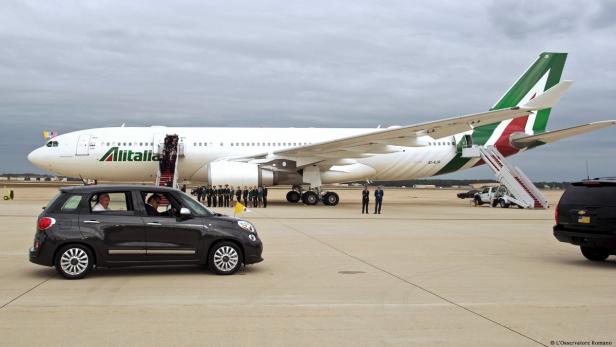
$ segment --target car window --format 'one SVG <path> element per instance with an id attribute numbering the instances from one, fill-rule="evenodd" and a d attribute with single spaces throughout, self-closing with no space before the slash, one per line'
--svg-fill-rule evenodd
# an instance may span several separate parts
<path id="1" fill-rule="evenodd" d="M 584 205 L 591 205 L 616 206 L 616 187 L 612 186 L 570 186 L 563 195 L 560 202 L 561 204 Z"/>
<path id="2" fill-rule="evenodd" d="M 170 192 L 163 192 L 141 191 L 141 196 L 145 206 L 147 216 L 168 217 L 173 218 L 178 216 L 182 205 Z M 154 198 L 154 201 L 150 200 Z M 154 203 L 158 201 L 158 204 Z"/>
<path id="3" fill-rule="evenodd" d="M 62 206 L 60 210 L 63 212 L 66 212 L 75 211 L 78 207 L 82 199 L 82 195 L 70 195 L 66 200 Z"/>
<path id="4" fill-rule="evenodd" d="M 200 216 L 208 216 L 212 214 L 212 212 L 210 211 L 204 206 L 200 203 L 189 196 L 183 193 L 179 195 L 184 205 L 190 209 L 195 215 Z"/>
<path id="5" fill-rule="evenodd" d="M 122 191 L 124 192 L 100 192 L 91 195 L 89 203 L 91 213 L 117 214 L 132 214 L 134 210 L 132 202 L 130 198 L 130 192 Z"/>

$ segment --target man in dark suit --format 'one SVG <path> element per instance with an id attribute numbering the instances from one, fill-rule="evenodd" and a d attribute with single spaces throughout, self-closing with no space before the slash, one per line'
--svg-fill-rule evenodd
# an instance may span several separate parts
<path id="1" fill-rule="evenodd" d="M 384 192 L 381 186 L 379 186 L 375 191 L 374 196 L 375 194 L 375 207 L 374 214 L 379 214 L 381 213 L 381 209 Z"/>
<path id="2" fill-rule="evenodd" d="M 147 202 L 145 206 L 146 210 L 148 216 L 158 216 L 160 215 L 157 209 L 159 205 L 160 199 L 160 198 L 157 194 L 152 194 L 147 200 Z"/>
<path id="3" fill-rule="evenodd" d="M 207 207 L 211 207 L 212 205 L 212 189 L 210 185 L 208 185 L 205 189 L 206 198 L 207 202 Z"/>
<path id="4" fill-rule="evenodd" d="M 369 191 L 367 187 L 367 185 L 362 192 L 362 214 L 366 213 L 367 215 L 369 212 L 368 208 L 369 204 Z"/>
<path id="5" fill-rule="evenodd" d="M 267 197 L 268 191 L 267 187 L 264 186 L 263 189 L 263 207 L 266 208 L 267 206 Z"/>

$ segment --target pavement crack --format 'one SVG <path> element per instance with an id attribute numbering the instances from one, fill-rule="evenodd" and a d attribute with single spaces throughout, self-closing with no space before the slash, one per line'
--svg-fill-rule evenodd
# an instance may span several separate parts
<path id="1" fill-rule="evenodd" d="M 306 237 L 318 242 L 344 255 L 397 279 L 422 291 L 439 299 L 465 311 L 479 318 L 489 322 L 507 330 L 522 337 L 539 345 L 547 347 L 547 345 L 513 328 L 508 326 L 504 323 L 499 322 L 471 309 L 426 288 L 403 277 L 378 266 L 338 248 L 318 238 L 284 223 L 279 223 Z"/>
<path id="2" fill-rule="evenodd" d="M 0 310 L 4 309 L 6 307 L 17 300 L 45 283 L 55 276 L 53 275 L 52 275 L 38 283 L 29 289 L 20 294 L 16 297 L 7 302 L 1 306 L 0 305 Z"/>

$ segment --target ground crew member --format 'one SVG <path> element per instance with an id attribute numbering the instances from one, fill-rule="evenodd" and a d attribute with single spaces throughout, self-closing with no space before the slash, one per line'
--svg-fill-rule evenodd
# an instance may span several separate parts
<path id="1" fill-rule="evenodd" d="M 362 214 L 366 213 L 367 214 L 369 213 L 368 209 L 369 203 L 369 191 L 367 187 L 368 186 L 365 186 L 363 191 L 362 192 Z"/>
<path id="2" fill-rule="evenodd" d="M 374 214 L 379 214 L 381 213 L 381 209 L 384 192 L 381 186 L 379 186 L 375 191 L 374 196 L 375 194 L 375 207 Z"/>

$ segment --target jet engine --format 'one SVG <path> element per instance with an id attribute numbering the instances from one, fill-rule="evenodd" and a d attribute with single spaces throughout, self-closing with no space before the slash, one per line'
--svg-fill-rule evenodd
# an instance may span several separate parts
<path id="1" fill-rule="evenodd" d="M 271 186 L 275 184 L 274 176 L 274 172 L 262 168 L 257 164 L 226 161 L 216 161 L 208 163 L 208 183 L 214 185 L 221 185 L 228 184 L 232 186 L 253 186 L 258 185 Z"/>

